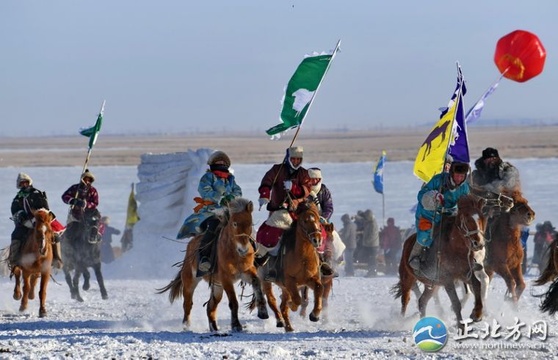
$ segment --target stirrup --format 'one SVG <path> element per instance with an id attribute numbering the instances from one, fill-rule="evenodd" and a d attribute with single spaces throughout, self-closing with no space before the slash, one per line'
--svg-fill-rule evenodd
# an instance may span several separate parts
<path id="1" fill-rule="evenodd" d="M 265 275 L 264 280 L 268 282 L 275 282 L 277 279 L 277 271 L 274 269 L 270 269 Z"/>
<path id="2" fill-rule="evenodd" d="M 320 267 L 320 271 L 323 276 L 332 276 L 336 273 L 335 272 L 330 265 L 324 262 L 325 263 L 322 263 Z"/>
<path id="3" fill-rule="evenodd" d="M 198 265 L 198 270 L 201 272 L 205 273 L 209 271 L 211 267 L 211 264 L 208 258 L 206 257 L 202 257 L 199 262 Z"/>

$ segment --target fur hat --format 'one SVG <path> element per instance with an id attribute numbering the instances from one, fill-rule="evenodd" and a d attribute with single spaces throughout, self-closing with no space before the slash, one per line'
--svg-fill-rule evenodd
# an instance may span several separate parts
<path id="1" fill-rule="evenodd" d="M 320 169 L 318 168 L 312 168 L 308 169 L 308 174 L 311 179 L 322 179 L 322 174 Z"/>
<path id="2" fill-rule="evenodd" d="M 288 151 L 289 155 L 289 157 L 299 158 L 303 158 L 303 147 L 301 146 L 296 146 L 294 147 L 290 147 Z"/>
<path id="3" fill-rule="evenodd" d="M 499 158 L 499 154 L 497 149 L 489 147 L 482 151 L 482 159 L 484 160 L 492 157 L 496 157 Z"/>
<path id="4" fill-rule="evenodd" d="M 451 164 L 454 160 L 452 156 L 448 154 L 447 153 L 445 160 L 445 164 Z"/>
<path id="5" fill-rule="evenodd" d="M 20 186 L 21 181 L 28 181 L 30 186 L 31 185 L 33 184 L 33 180 L 32 179 L 28 174 L 22 172 L 18 174 L 16 182 L 16 188 L 18 189 L 22 188 Z"/>
<path id="6" fill-rule="evenodd" d="M 230 167 L 231 163 L 230 159 L 227 154 L 222 151 L 216 151 L 210 155 L 208 159 L 207 164 L 211 166 L 218 162 L 224 162 L 226 167 Z"/>
<path id="7" fill-rule="evenodd" d="M 89 169 L 86 169 L 84 173 L 83 172 L 81 176 L 81 180 L 82 180 L 87 177 L 88 178 L 92 179 L 92 183 L 93 182 L 95 181 L 95 177 L 92 172 L 89 171 Z"/>
<path id="8" fill-rule="evenodd" d="M 108 216 L 102 216 L 101 219 L 101 223 L 106 224 L 106 225 L 110 224 L 110 217 Z"/>
<path id="9" fill-rule="evenodd" d="M 450 173 L 453 174 L 453 173 L 462 174 L 466 174 L 469 172 L 470 168 L 468 164 L 467 163 L 459 162 L 454 162 L 456 161 L 452 162 L 450 169 Z"/>

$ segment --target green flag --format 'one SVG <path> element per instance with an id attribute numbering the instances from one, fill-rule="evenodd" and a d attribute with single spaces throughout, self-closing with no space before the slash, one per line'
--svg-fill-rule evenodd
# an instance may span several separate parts
<path id="1" fill-rule="evenodd" d="M 90 150 L 95 144 L 98 136 L 98 134 L 101 128 L 103 117 L 105 102 L 104 100 L 103 103 L 97 119 L 95 124 L 91 127 L 82 129 L 79 131 L 81 135 L 88 137 L 89 137 L 89 146 Z"/>
<path id="2" fill-rule="evenodd" d="M 265 131 L 269 135 L 274 136 L 290 129 L 301 125 L 321 83 L 339 46 L 339 42 L 334 50 L 326 53 L 307 55 L 298 67 L 288 83 L 282 103 L 282 109 L 280 119 L 283 122 Z"/>

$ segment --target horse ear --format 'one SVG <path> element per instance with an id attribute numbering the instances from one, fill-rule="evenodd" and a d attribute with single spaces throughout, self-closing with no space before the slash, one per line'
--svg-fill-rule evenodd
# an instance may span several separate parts
<path id="1" fill-rule="evenodd" d="M 249 212 L 253 212 L 253 202 L 251 201 L 250 200 L 246 206 L 246 210 Z"/>

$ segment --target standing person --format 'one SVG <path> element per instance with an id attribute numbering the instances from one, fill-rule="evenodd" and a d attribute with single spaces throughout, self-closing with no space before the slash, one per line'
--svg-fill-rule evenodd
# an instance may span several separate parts
<path id="1" fill-rule="evenodd" d="M 11 212 L 15 227 L 11 235 L 11 240 L 9 258 L 9 265 L 13 272 L 13 267 L 20 263 L 21 251 L 21 247 L 29 235 L 33 228 L 32 220 L 33 216 L 32 211 L 44 208 L 50 211 L 46 193 L 39 190 L 33 187 L 33 180 L 28 174 L 21 172 L 16 179 L 16 187 L 18 191 L 11 204 Z M 63 266 L 60 247 L 59 236 L 55 236 L 53 247 L 53 255 L 52 266 L 59 269 Z M 54 218 L 51 225 L 55 233 L 63 229 L 63 226 Z"/>
<path id="2" fill-rule="evenodd" d="M 287 157 L 283 163 L 273 165 L 271 169 L 266 172 L 258 189 L 259 195 L 259 205 L 260 211 L 263 205 L 271 212 L 281 209 L 286 209 L 291 212 L 295 210 L 300 202 L 304 201 L 310 193 L 310 182 L 307 170 L 302 166 L 303 158 L 303 148 L 299 146 L 291 147 L 287 150 Z"/>
<path id="3" fill-rule="evenodd" d="M 403 242 L 400 227 L 395 226 L 395 222 L 393 217 L 387 218 L 387 225 L 380 232 L 380 241 L 383 247 L 386 266 L 386 274 L 396 274 L 400 256 L 401 256 L 402 246 Z"/>
<path id="4" fill-rule="evenodd" d="M 363 223 L 362 243 L 364 250 L 367 254 L 368 270 L 367 277 L 373 277 L 377 276 L 377 263 L 376 259 L 377 257 L 380 244 L 379 235 L 379 229 L 375 218 L 371 209 L 367 209 L 363 215 Z"/>
<path id="5" fill-rule="evenodd" d="M 77 223 L 82 221 L 91 228 L 88 241 L 93 244 L 97 243 L 100 239 L 99 229 L 101 214 L 97 208 L 99 204 L 99 195 L 97 190 L 92 184 L 95 180 L 94 174 L 87 169 L 82 173 L 80 182 L 69 187 L 62 195 L 62 201 L 67 204 L 71 205 L 71 209 L 66 230 L 71 238 L 75 238 L 77 234 L 75 232 L 79 229 Z"/>
<path id="6" fill-rule="evenodd" d="M 475 169 L 472 173 L 471 180 L 471 186 L 474 188 L 479 188 L 483 190 L 492 192 L 497 194 L 504 193 L 508 195 L 515 191 L 521 191 L 520 178 L 518 169 L 510 163 L 502 160 L 499 156 L 498 150 L 490 147 L 483 150 L 481 157 L 475 161 Z"/>
<path id="7" fill-rule="evenodd" d="M 225 207 L 231 201 L 236 198 L 242 196 L 242 191 L 240 187 L 236 182 L 235 177 L 229 170 L 231 165 L 231 161 L 227 154 L 222 151 L 216 151 L 209 156 L 207 163 L 210 167 L 204 174 L 199 181 L 198 190 L 200 196 L 194 199 L 198 204 L 194 209 L 194 214 L 190 215 L 185 221 L 177 237 L 182 238 L 195 235 L 203 231 L 203 236 L 201 239 L 198 250 L 198 272 L 197 277 L 202 276 L 211 270 L 214 261 L 212 260 L 213 250 L 219 234 L 217 228 L 220 222 L 214 212 Z"/>
<path id="8" fill-rule="evenodd" d="M 110 225 L 110 218 L 107 216 L 103 216 L 101 219 L 100 232 L 102 236 L 101 249 L 101 261 L 108 264 L 115 260 L 114 251 L 112 245 L 112 235 L 120 235 L 121 231 L 111 226 Z"/>
<path id="9" fill-rule="evenodd" d="M 345 268 L 345 276 L 354 276 L 354 252 L 356 248 L 357 242 L 356 236 L 357 228 L 356 224 L 350 218 L 349 214 L 344 214 L 341 219 L 343 223 L 343 226 L 339 233 L 342 240 L 346 247 L 344 252 Z"/>
<path id="10" fill-rule="evenodd" d="M 523 226 L 521 230 L 520 237 L 520 239 L 524 254 L 522 264 L 522 273 L 525 274 L 527 270 L 527 243 L 530 233 L 529 227 L 527 226 Z"/>
<path id="11" fill-rule="evenodd" d="M 550 221 L 546 221 L 541 224 L 537 224 L 536 228 L 536 232 L 534 236 L 534 243 L 535 245 L 534 250 L 533 263 L 537 264 L 540 271 L 546 264 L 546 258 L 548 255 L 547 251 L 548 247 L 552 242 L 555 229 Z"/>
<path id="12" fill-rule="evenodd" d="M 416 221 L 417 236 L 415 244 L 409 256 L 409 265 L 416 271 L 421 270 L 422 267 L 427 268 L 426 259 L 426 252 L 433 242 L 432 233 L 433 225 L 439 223 L 442 217 L 441 213 L 450 214 L 455 214 L 457 210 L 457 202 L 461 196 L 469 194 L 470 190 L 466 181 L 468 173 L 470 169 L 468 164 L 454 161 L 451 166 L 449 172 L 443 172 L 434 176 L 431 180 L 420 189 L 417 196 L 418 203 L 415 215 Z"/>

